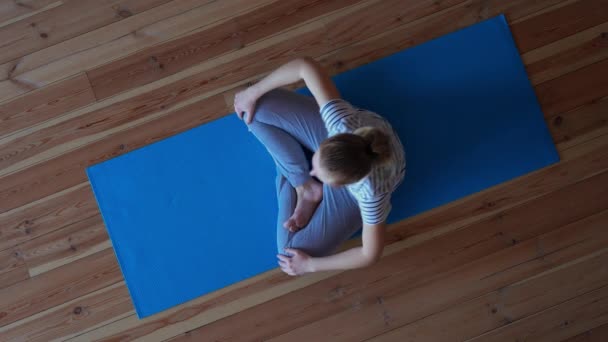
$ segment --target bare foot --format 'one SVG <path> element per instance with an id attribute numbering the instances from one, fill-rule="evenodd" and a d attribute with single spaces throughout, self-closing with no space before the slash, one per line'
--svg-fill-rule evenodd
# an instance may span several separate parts
<path id="1" fill-rule="evenodd" d="M 297 198 L 297 203 L 294 212 L 290 218 L 284 223 L 284 227 L 293 232 L 297 231 L 308 224 L 318 205 L 321 201 L 323 196 L 323 188 L 322 184 L 313 179 L 312 179 L 303 185 L 296 188 Z"/>

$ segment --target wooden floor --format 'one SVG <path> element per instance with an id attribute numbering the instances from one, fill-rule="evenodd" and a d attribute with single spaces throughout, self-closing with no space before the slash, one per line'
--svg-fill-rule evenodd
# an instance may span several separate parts
<path id="1" fill-rule="evenodd" d="M 608 341 L 608 0 L 155 0 L 0 0 L 0 341 L 129 341 L 397 341 Z M 384 258 L 372 267 L 350 271 L 315 273 L 291 278 L 278 268 L 143 320 L 138 320 L 84 171 L 86 167 L 231 113 L 234 88 L 258 79 L 293 57 L 308 55 L 320 61 L 336 74 L 501 13 L 505 13 L 537 94 L 562 162 L 391 226 Z"/>

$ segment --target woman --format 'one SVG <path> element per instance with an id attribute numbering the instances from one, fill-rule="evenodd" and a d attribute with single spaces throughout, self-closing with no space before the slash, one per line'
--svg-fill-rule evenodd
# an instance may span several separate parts
<path id="1" fill-rule="evenodd" d="M 234 107 L 239 118 L 245 120 L 250 130 L 267 149 L 277 165 L 277 195 L 279 202 L 277 241 L 279 265 L 284 272 L 292 276 L 317 271 L 366 267 L 376 262 L 382 255 L 387 216 L 391 208 L 390 201 L 391 194 L 402 181 L 405 170 L 405 158 L 402 144 L 388 122 L 373 112 L 357 108 L 341 98 L 338 90 L 325 70 L 311 58 L 298 58 L 283 65 L 254 85 L 237 93 L 234 100 Z M 340 245 L 361 228 L 363 224 L 362 245 L 330 256 Z M 315 99 L 283 89 L 276 88 L 296 82 L 303 79 Z M 313 153 L 310 168 L 306 152 Z"/>

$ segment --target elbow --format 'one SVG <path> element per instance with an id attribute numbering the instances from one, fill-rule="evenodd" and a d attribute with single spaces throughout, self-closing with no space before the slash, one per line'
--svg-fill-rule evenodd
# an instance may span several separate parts
<path id="1" fill-rule="evenodd" d="M 295 59 L 297 62 L 303 65 L 315 65 L 317 62 L 312 57 L 308 56 L 303 56 Z"/>
<path id="2" fill-rule="evenodd" d="M 368 267 L 373 265 L 379 262 L 381 258 L 382 254 L 381 251 L 380 253 L 376 253 L 371 255 L 366 255 L 365 258 L 364 267 Z"/>
<path id="3" fill-rule="evenodd" d="M 301 75 L 303 79 L 305 74 L 309 74 L 319 68 L 320 64 L 310 56 L 306 56 L 302 57 L 299 57 L 294 60 L 297 65 L 300 72 L 300 76 Z"/>

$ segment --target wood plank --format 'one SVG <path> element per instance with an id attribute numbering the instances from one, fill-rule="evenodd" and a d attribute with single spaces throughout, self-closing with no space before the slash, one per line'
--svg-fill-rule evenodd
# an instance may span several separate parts
<path id="1" fill-rule="evenodd" d="M 535 16 L 533 20 L 528 20 L 520 22 L 514 23 L 510 26 L 512 32 L 515 37 L 523 37 L 515 40 L 520 52 L 524 53 L 539 47 L 556 41 L 581 31 L 608 21 L 608 11 L 604 10 L 608 7 L 608 0 L 580 0 L 559 8 L 558 9 Z M 525 36 L 520 33 L 527 32 Z"/>
<path id="2" fill-rule="evenodd" d="M 432 341 L 437 342 L 464 341 L 494 329 L 507 325 L 548 308 L 604 286 L 608 284 L 608 253 L 604 252 L 590 258 L 586 257 L 576 260 L 562 268 L 556 268 L 492 292 L 467 302 L 462 303 L 372 338 L 366 341 L 380 342 L 397 341 Z"/>
<path id="3" fill-rule="evenodd" d="M 515 341 L 523 339 L 540 342 L 545 341 L 549 342 L 571 337 L 587 330 L 595 326 L 608 323 L 608 285 L 601 288 L 578 297 L 551 308 L 545 310 L 525 319 L 513 322 L 507 326 L 495 330 L 468 341 L 503 341 L 508 340 Z"/>
<path id="4" fill-rule="evenodd" d="M 538 14 L 542 14 L 546 11 L 551 11 L 566 4 L 572 0 L 542 1 L 515 0 L 511 1 L 497 0 L 488 0 L 484 2 L 480 12 L 478 12 L 481 17 L 489 18 L 497 15 L 503 13 L 507 16 L 508 22 L 517 21 L 521 19 L 527 19 Z"/>
<path id="5" fill-rule="evenodd" d="M 170 0 L 115 0 L 101 2 L 94 0 L 67 1 L 65 5 L 53 8 L 0 28 L 0 63 L 4 63 L 49 46 L 56 44 L 65 40 L 147 10 L 169 1 Z"/>
<path id="6" fill-rule="evenodd" d="M 9 286 L 0 290 L 0 327 L 20 320 L 27 317 L 113 284 L 122 280 L 122 274 L 118 265 L 112 249 L 107 249 L 24 281 Z"/>
<path id="7" fill-rule="evenodd" d="M 608 58 L 608 35 L 604 34 L 608 31 L 608 22 L 602 24 L 556 42 L 531 51 L 522 56 L 530 79 L 533 84 L 539 84 L 556 78 L 579 69 L 586 66 Z"/>
<path id="8" fill-rule="evenodd" d="M 346 20 L 332 21 L 334 22 L 325 24 L 332 29 L 327 32 L 327 37 L 332 43 L 336 49 L 361 41 L 393 29 L 413 22 L 435 13 L 442 13 L 447 9 L 455 7 L 461 7 L 470 1 L 455 0 L 438 2 L 427 1 L 403 0 L 401 1 L 384 1 L 380 4 L 367 8 L 362 8 L 350 14 Z"/>
<path id="9" fill-rule="evenodd" d="M 268 340 L 271 341 L 284 341 L 296 339 L 320 338 L 330 330 L 335 341 L 363 340 L 424 317 L 435 312 L 474 298 L 579 258 L 591 253 L 607 250 L 608 232 L 604 228 L 608 221 L 608 210 L 595 215 L 568 225 L 540 237 L 519 243 L 511 248 L 489 255 L 440 275 L 423 284 L 410 285 L 410 281 L 400 280 L 392 276 L 377 286 L 371 286 L 358 293 L 354 304 L 340 313 L 315 321 Z M 207 331 L 202 327 L 201 333 Z"/>
<path id="10" fill-rule="evenodd" d="M 603 325 L 599 326 L 589 330 L 583 333 L 563 341 L 564 342 L 604 342 L 608 340 L 608 323 Z"/>
<path id="11" fill-rule="evenodd" d="M 132 313 L 132 304 L 126 287 L 122 281 L 117 283 L 41 312 L 30 316 L 21 321 L 0 328 L 0 337 L 4 341 L 25 341 L 32 342 L 36 341 L 45 342 L 55 340 L 61 340 L 78 335 L 96 327 L 123 317 L 112 315 L 115 311 Z"/>
<path id="12" fill-rule="evenodd" d="M 96 215 L 50 233 L 31 240 L 25 243 L 18 245 L 16 248 L 28 267 L 30 276 L 35 276 L 97 252 L 111 247 L 104 223 L 100 215 Z"/>
<path id="13" fill-rule="evenodd" d="M 0 251 L 17 245 L 52 232 L 68 225 L 74 224 L 99 213 L 96 201 L 87 181 L 63 192 L 55 193 L 39 201 L 33 202 L 21 208 L 0 214 L 0 247 Z"/>
<path id="14" fill-rule="evenodd" d="M 128 318 L 129 324 L 117 322 L 106 328 L 108 332 L 104 335 L 102 330 L 77 340 L 108 338 L 119 340 L 126 337 L 155 339 L 163 338 L 204 325 L 200 334 L 196 333 L 194 337 L 204 335 L 210 340 L 219 337 L 238 340 L 264 340 L 272 334 L 289 331 L 299 322 L 320 319 L 345 309 L 357 294 L 369 287 L 397 277 L 404 277 L 402 284 L 423 284 L 443 272 L 448 272 L 459 265 L 468 263 L 498 251 L 535 238 L 560 226 L 574 222 L 608 207 L 608 203 L 602 200 L 608 193 L 608 189 L 602 185 L 608 183 L 608 172 L 577 184 L 567 187 L 521 206 L 505 211 L 467 227 L 413 246 L 405 246 L 405 241 L 398 242 L 403 246 L 394 249 L 390 255 L 386 253 L 381 262 L 372 268 L 341 273 L 301 290 L 297 293 L 284 297 L 277 295 L 273 301 L 248 309 L 244 307 L 235 308 L 235 312 L 225 312 L 225 320 L 212 320 L 205 314 L 218 306 L 235 305 L 243 301 L 240 289 L 229 298 L 237 301 L 232 305 L 227 301 L 201 301 L 181 306 L 181 310 L 170 313 L 163 313 L 153 319 L 142 322 Z M 389 241 L 394 240 L 394 235 L 402 234 L 409 227 L 412 220 L 408 219 L 391 227 Z M 593 206 L 572 206 L 571 202 L 580 203 L 593 203 Z M 232 325 L 239 323 L 239 331 L 229 331 L 228 326 Z M 276 323 L 279 317 L 293 317 L 281 323 Z M 165 322 L 181 322 L 177 328 Z M 521 225 L 521 220 L 530 220 L 529 224 Z M 293 303 L 293 298 L 303 298 Z M 440 229 L 438 222 L 433 228 Z"/>
<path id="15" fill-rule="evenodd" d="M 74 72 L 74 69 L 82 73 L 86 68 L 79 67 L 83 61 L 75 60 L 74 56 L 91 49 L 96 49 L 97 54 L 106 57 L 105 63 L 141 49 L 175 37 L 215 21 L 224 19 L 227 14 L 223 12 L 232 13 L 235 0 L 225 1 L 219 6 L 211 0 L 172 0 L 172 1 L 150 9 L 146 11 L 94 30 L 22 57 L 22 58 L 1 65 L 11 65 L 11 76 L 16 77 L 28 72 L 65 58 L 69 58 L 73 69 L 65 72 Z M 116 47 L 120 37 L 126 38 L 131 37 L 131 48 L 120 46 L 123 50 L 110 51 L 106 50 L 111 46 Z M 253 0 L 240 7 L 246 11 L 251 5 L 256 6 L 261 1 L 274 1 L 272 0 Z M 187 20 L 195 16 L 199 17 L 198 26 Z M 0 73 L 0 79 L 5 80 L 8 73 Z M 226 10 L 218 12 L 217 8 Z M 96 59 L 97 63 L 102 62 Z"/>
<path id="16" fill-rule="evenodd" d="M 274 0 L 226 0 L 222 1 L 206 0 L 174 0 L 136 15 L 125 18 L 119 21 L 27 55 L 15 60 L 0 65 L 0 101 L 22 94 L 119 58 L 142 49 L 182 35 L 220 20 L 245 12 Z"/>
<path id="17" fill-rule="evenodd" d="M 237 50 L 256 41 L 311 20 L 325 13 L 332 12 L 353 4 L 357 0 L 337 1 L 300 0 L 296 2 L 275 2 L 240 15 L 204 30 L 146 49 L 111 63 L 98 67 L 87 72 L 97 98 L 102 99 L 116 94 L 163 78 L 215 57 Z"/>
<path id="18" fill-rule="evenodd" d="M 228 20 L 216 26 L 196 34 L 167 42 L 128 56 L 122 59 L 99 67 L 87 72 L 97 99 L 104 99 L 119 93 L 163 78 L 185 69 L 200 62 L 213 58 L 228 52 L 237 50 L 244 45 L 241 40 L 234 20 Z"/>
<path id="19" fill-rule="evenodd" d="M 19 21 L 36 14 L 64 4 L 64 1 L 52 0 L 27 0 L 23 1 L 5 1 L 0 4 L 0 28 L 9 24 Z"/>
<path id="20" fill-rule="evenodd" d="M 589 105 L 585 105 L 555 116 L 547 120 L 552 129 L 550 129 L 554 142 L 558 143 L 570 141 L 573 137 L 577 137 L 608 126 L 608 97 L 592 101 Z"/>
<path id="21" fill-rule="evenodd" d="M 380 29 L 381 34 L 364 39 L 358 38 L 351 40 L 340 35 L 349 34 L 349 30 L 333 31 L 331 39 L 339 50 L 339 54 L 335 51 L 319 58 L 322 63 L 328 68 L 331 74 L 336 74 L 371 62 L 378 59 L 471 25 L 502 13 L 506 15 L 509 22 L 529 15 L 539 10 L 564 1 L 565 0 L 551 0 L 535 1 L 532 5 L 529 1 L 521 0 L 509 1 L 491 0 L 493 1 L 469 0 L 405 24 L 397 26 L 392 29 Z M 367 13 L 361 12 L 358 19 L 368 17 Z M 345 46 L 341 46 L 340 42 L 344 42 Z"/>
<path id="22" fill-rule="evenodd" d="M 86 105 L 95 102 L 96 100 L 86 74 L 83 73 L 64 81 L 59 82 L 4 103 L 0 104 L 0 137 L 9 135 L 19 130 Z"/>
<path id="23" fill-rule="evenodd" d="M 28 270 L 20 253 L 14 249 L 8 249 L 0 252 L 0 289 L 7 287 L 15 283 L 25 280 L 29 278 Z"/>
<path id="24" fill-rule="evenodd" d="M 603 128 L 599 130 L 601 134 L 596 134 L 596 131 L 592 131 L 591 133 L 578 137 L 567 142 L 561 143 L 560 146 L 564 146 L 564 150 L 560 150 L 560 158 L 563 158 L 564 160 L 577 158 L 587 153 L 592 150 L 605 146 L 606 141 L 608 141 L 608 129 Z"/>
<path id="25" fill-rule="evenodd" d="M 570 73 L 539 85 L 535 89 L 539 100 L 546 116 L 553 116 L 602 98 L 608 95 L 608 58 L 604 60 L 580 69 L 575 72 Z"/>

